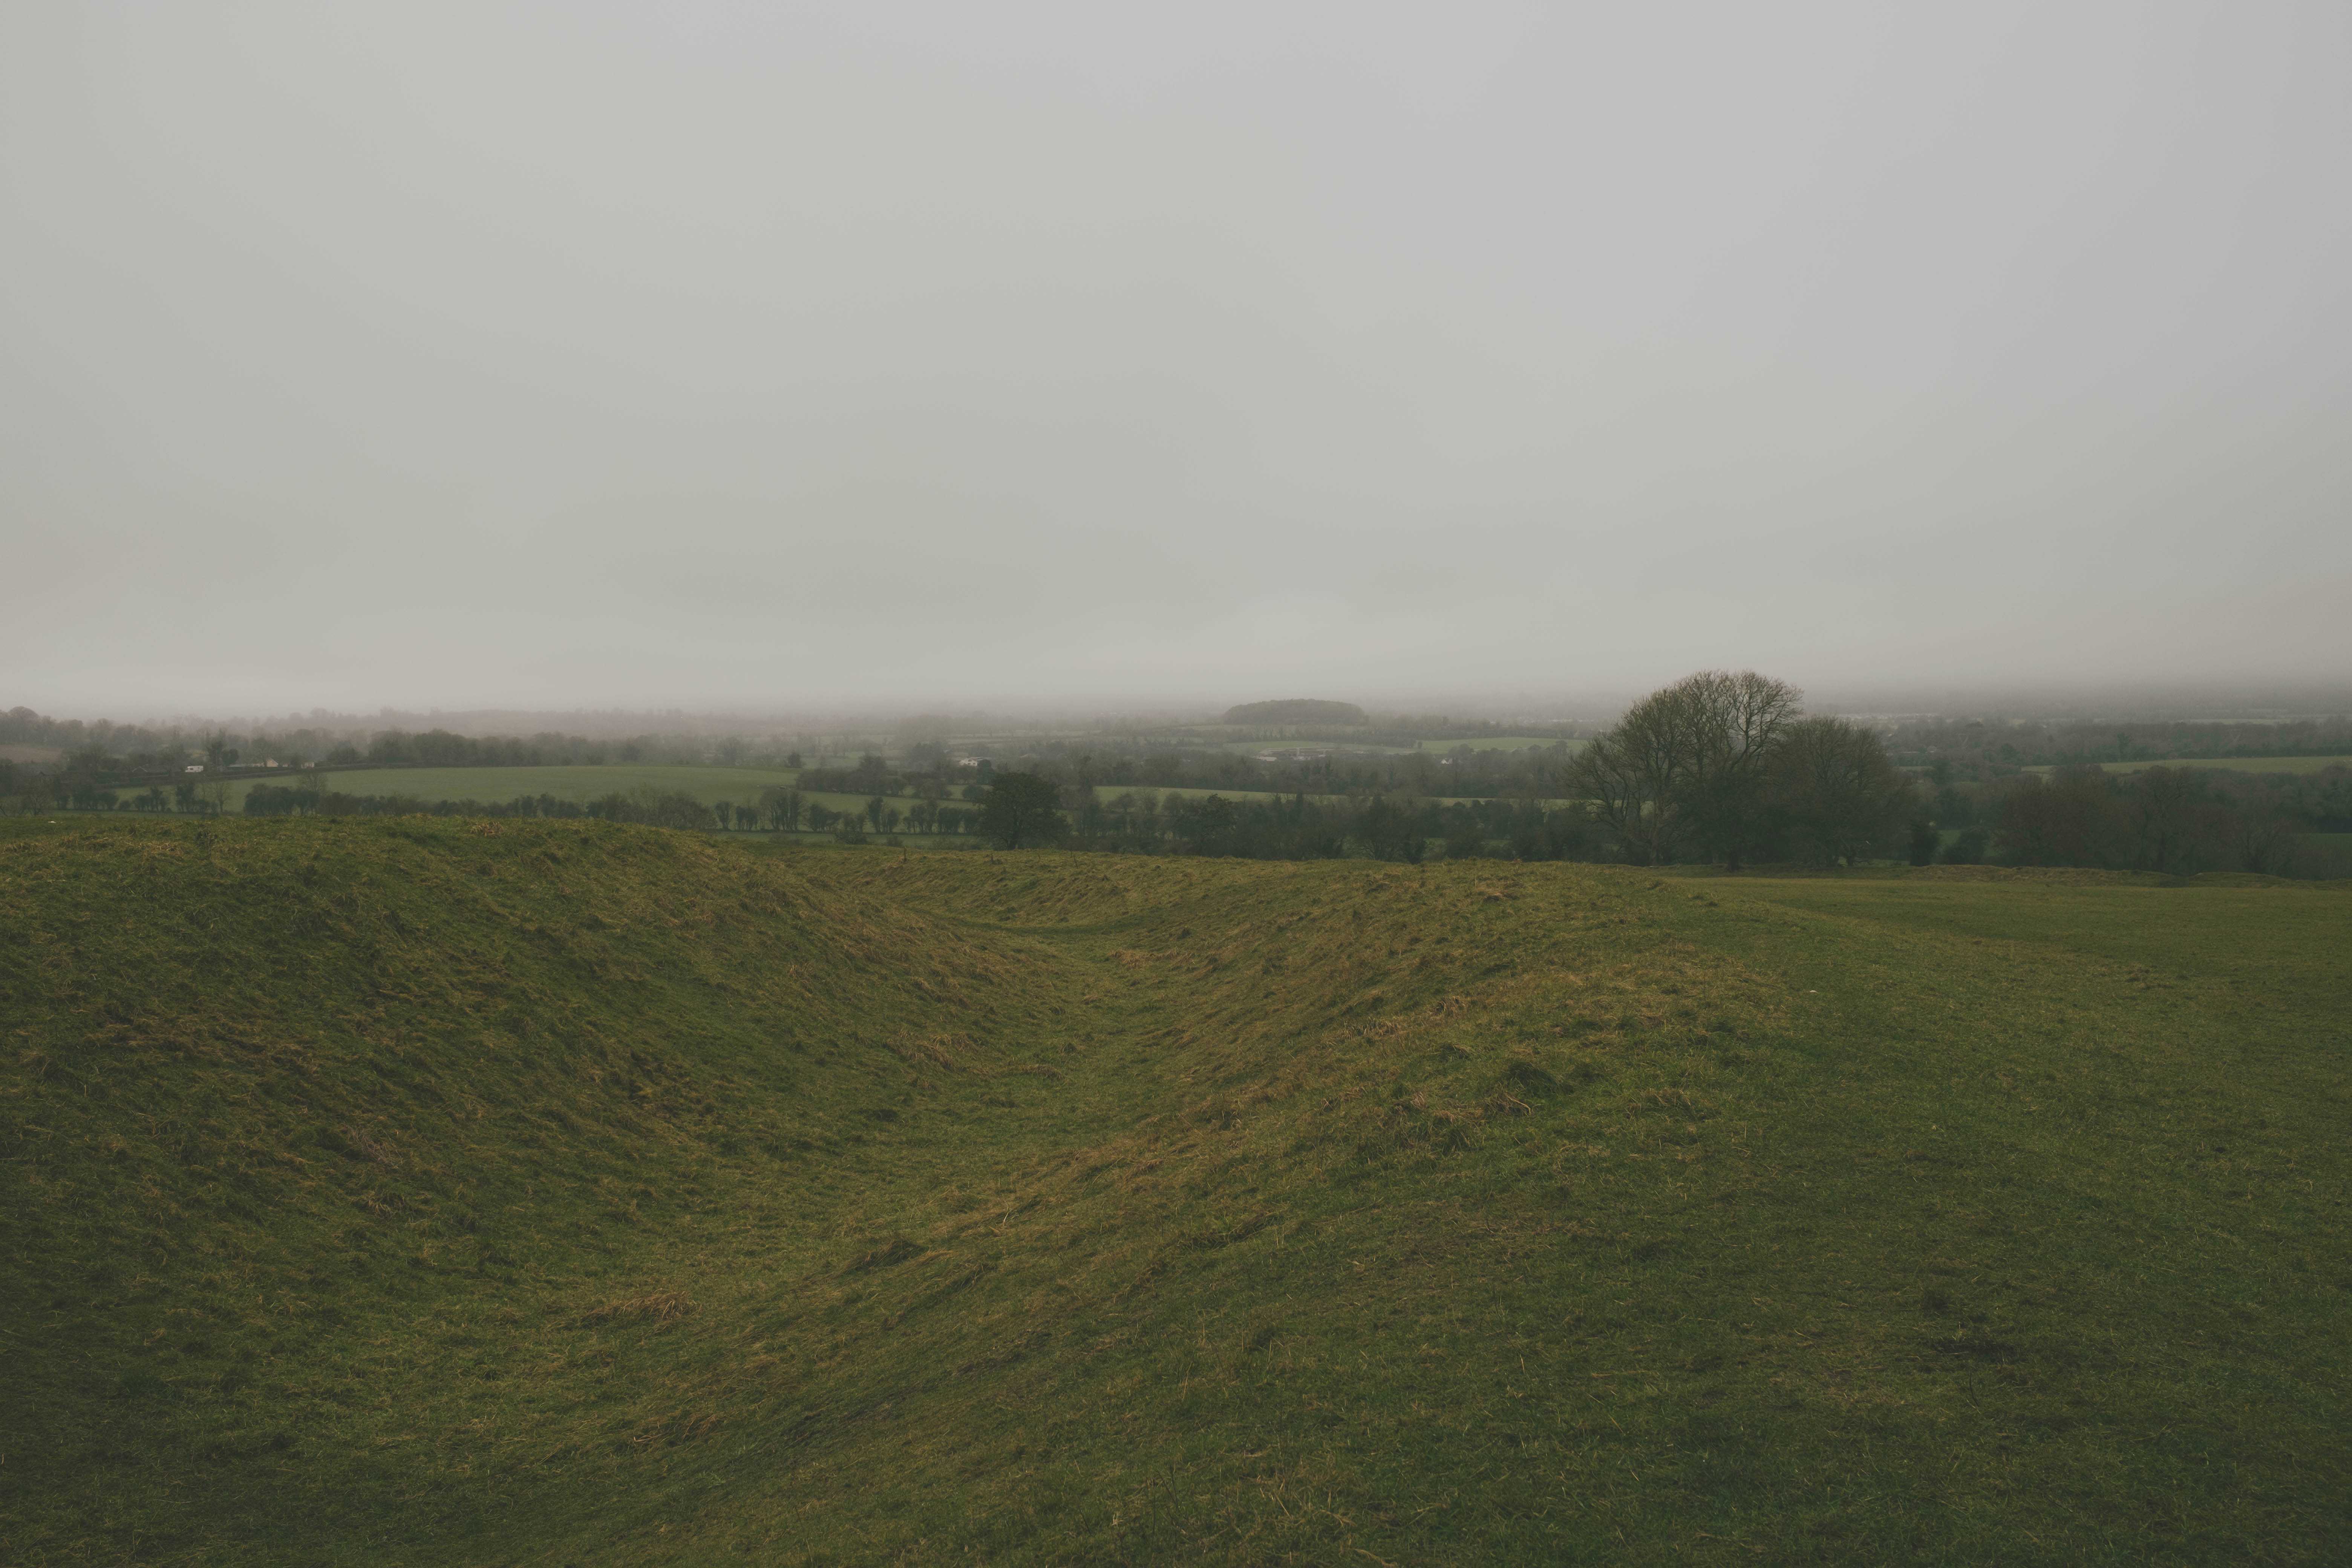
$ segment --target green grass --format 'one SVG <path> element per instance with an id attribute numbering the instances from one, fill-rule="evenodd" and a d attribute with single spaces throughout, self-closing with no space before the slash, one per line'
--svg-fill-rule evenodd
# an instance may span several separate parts
<path id="1" fill-rule="evenodd" d="M 2352 1154 L 2344 1140 L 2352 895 L 2323 889 L 2009 873 L 1864 879 L 1673 878 L 1578 866 L 1277 864 L 1043 854 L 749 853 L 723 839 L 593 824 L 418 821 L 122 823 L 81 818 L 0 835 L 0 1144 L 16 1193 L 0 1215 L 1 1556 L 21 1563 L 2325 1563 L 2352 1555 L 2343 1480 L 2352 1470 Z"/>
<path id="2" fill-rule="evenodd" d="M 2352 766 L 2352 756 L 2337 755 L 2330 756 L 2294 756 L 2169 759 L 2105 763 L 2099 764 L 2108 773 L 2132 773 L 2156 767 L 2229 770 L 2255 773 L 2315 773 L 2333 766 Z M 2023 771 L 2046 773 L 2054 771 L 2053 765 L 2032 766 Z"/>
<path id="3" fill-rule="evenodd" d="M 691 795 L 703 804 L 755 802 L 762 789 L 772 786 L 791 787 L 798 774 L 791 771 L 689 765 L 613 764 L 507 767 L 398 768 L 333 770 L 318 775 L 326 788 L 356 795 L 414 795 L 428 802 L 469 799 L 502 803 L 518 795 L 548 795 L 576 804 L 642 786 Z M 285 784 L 291 781 L 279 777 L 241 778 L 232 775 L 229 812 L 240 810 L 246 790 L 254 783 Z"/>
<path id="4" fill-rule="evenodd" d="M 503 803 L 519 795 L 549 795 L 578 805 L 641 787 L 689 794 L 703 804 L 754 805 L 768 787 L 793 787 L 798 775 L 794 771 L 709 766 L 614 764 L 528 767 L 364 769 L 329 772 L 315 775 L 328 789 L 356 795 L 411 795 L 429 804 L 444 800 Z M 803 792 L 804 800 L 837 810 L 862 811 L 867 797 L 832 792 Z M 290 775 L 238 780 L 231 784 L 226 811 L 240 812 L 246 792 L 255 783 L 289 784 Z M 902 812 L 914 802 L 911 797 L 887 797 Z"/>

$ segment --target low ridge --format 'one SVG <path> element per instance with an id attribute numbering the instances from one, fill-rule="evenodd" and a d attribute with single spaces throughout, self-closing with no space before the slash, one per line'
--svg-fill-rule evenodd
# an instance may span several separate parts
<path id="1" fill-rule="evenodd" d="M 608 824 L 396 820 L 108 825 L 0 842 L 1 1140 L 16 1190 L 5 1214 L 5 1543 L 11 1561 L 202 1563 L 1284 1561 L 2319 1561 L 2345 1549 L 2347 1201 L 2339 892 L 2035 882 L 1753 882 L 1571 865 L 1286 863 L 870 850 L 761 855 L 698 836 Z M 2259 943 L 2264 985 L 2215 956 Z"/>

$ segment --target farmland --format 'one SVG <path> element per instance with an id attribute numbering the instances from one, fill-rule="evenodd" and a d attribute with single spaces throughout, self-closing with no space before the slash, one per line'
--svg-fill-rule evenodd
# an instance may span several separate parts
<path id="1" fill-rule="evenodd" d="M 1572 753 L 1585 742 L 1578 740 L 1562 741 L 1555 737 L 1481 737 L 1469 739 L 1431 741 L 1424 743 L 1424 751 L 1442 753 L 1458 749 L 1465 749 L 1475 752 L 1513 751 L 1563 745 Z"/>
<path id="2" fill-rule="evenodd" d="M 450 800 L 505 801 L 519 795 L 550 795 L 576 805 L 639 787 L 688 794 L 705 805 L 755 803 L 763 788 L 792 785 L 798 774 L 792 771 L 709 766 L 609 764 L 515 767 L 428 767 L 333 770 L 316 775 L 323 788 L 356 795 L 409 795 L 427 801 Z M 236 811 L 252 783 L 287 783 L 283 777 L 240 777 L 233 774 L 227 810 Z"/>
<path id="3" fill-rule="evenodd" d="M 0 1214 L 11 1434 L 0 1502 L 11 1562 L 2319 1562 L 2347 1554 L 2352 1157 L 2342 1138 L 2352 895 L 2322 887 L 1957 868 L 1892 878 L 1736 879 L 1579 866 L 1298 864 L 1036 854 L 751 853 L 713 837 L 592 823 L 352 820 L 123 822 L 16 820 L 0 844 L 0 980 L 10 1001 L 0 1132 L 20 1196 Z"/>

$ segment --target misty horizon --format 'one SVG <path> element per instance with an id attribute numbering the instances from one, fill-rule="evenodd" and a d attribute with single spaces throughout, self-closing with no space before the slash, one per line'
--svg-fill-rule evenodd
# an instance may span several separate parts
<path id="1" fill-rule="evenodd" d="M 1466 714 L 1613 707 L 1696 668 L 1762 668 L 1842 710 L 1929 710 L 1933 693 L 2082 704 L 2232 693 L 2340 710 L 2351 664 L 2352 198 L 2336 166 L 2351 129 L 2352 15 L 2334 5 L 1883 9 L 1213 9 L 1143 17 L 1063 6 L 966 9 L 23 7 L 0 23 L 0 705 L 94 717 L 287 712 L 1153 713 L 1304 694 Z"/>
<path id="2" fill-rule="evenodd" d="M 386 704 L 368 712 L 315 708 L 282 712 L 52 711 L 42 718 L 186 731 L 213 730 L 260 733 L 311 729 L 357 735 L 393 731 L 444 730 L 474 738 L 555 733 L 609 740 L 657 734 L 715 738 L 925 731 L 943 734 L 1045 728 L 1150 731 L 1215 724 L 1227 708 L 1276 694 L 1257 692 L 1229 701 L 1212 698 L 1116 706 L 1008 697 L 993 702 L 944 707 L 910 701 L 835 708 L 404 708 Z M 1809 710 L 1868 721 L 1930 718 L 2016 722 L 2285 721 L 2352 716 L 2352 687 L 2043 687 L 1975 689 L 1833 689 L 1802 693 Z M 1452 718 L 1468 722 L 1599 727 L 1612 722 L 1644 692 L 1499 696 L 1492 693 L 1432 697 L 1418 702 L 1389 694 L 1343 694 L 1378 721 Z"/>

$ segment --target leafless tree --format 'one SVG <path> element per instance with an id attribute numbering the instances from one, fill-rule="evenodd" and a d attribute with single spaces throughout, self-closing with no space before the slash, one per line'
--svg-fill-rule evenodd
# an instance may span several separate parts
<path id="1" fill-rule="evenodd" d="M 1704 671 L 1652 693 L 1580 753 L 1573 771 L 1576 784 L 1630 848 L 1645 863 L 1666 862 L 1685 846 L 1736 868 L 1759 830 L 1767 761 L 1801 710 L 1801 693 L 1786 683 L 1751 672 Z"/>
<path id="2" fill-rule="evenodd" d="M 2192 871 L 2205 857 L 2200 851 L 2226 837 L 2228 813 L 2211 796 L 2194 769 L 2157 767 L 2145 770 L 2132 780 L 2121 797 L 2125 816 L 2137 843 L 2137 863 L 2157 871 L 2171 873 Z"/>
<path id="3" fill-rule="evenodd" d="M 1843 862 L 1850 865 L 1896 833 L 1914 801 L 1911 782 L 1890 763 L 1878 734 L 1833 717 L 1816 717 L 1796 721 L 1784 731 L 1772 763 L 1770 795 L 1798 849 L 1818 863 Z"/>

